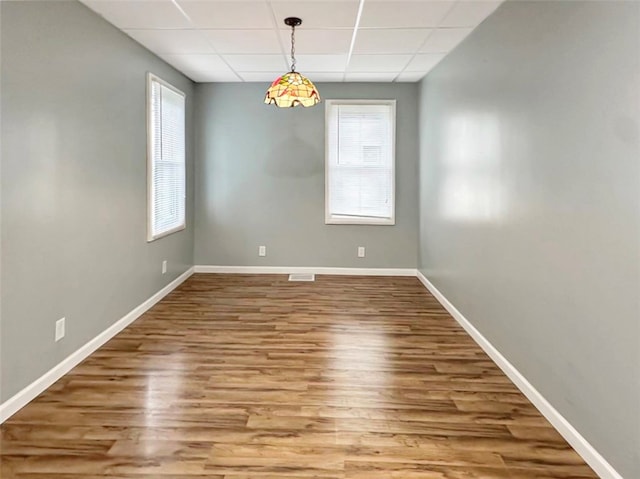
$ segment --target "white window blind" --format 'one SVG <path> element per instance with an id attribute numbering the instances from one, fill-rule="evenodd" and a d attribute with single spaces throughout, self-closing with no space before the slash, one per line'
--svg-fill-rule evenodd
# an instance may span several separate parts
<path id="1" fill-rule="evenodd" d="M 148 240 L 150 241 L 185 228 L 185 94 L 153 75 L 149 73 L 148 82 L 148 166 L 149 174 L 148 183 L 149 197 Z"/>
<path id="2" fill-rule="evenodd" d="M 395 224 L 394 190 L 395 184 L 395 100 L 362 101 L 346 100 L 328 100 L 326 104 L 327 154 L 326 214 L 325 223 L 330 224 Z"/>

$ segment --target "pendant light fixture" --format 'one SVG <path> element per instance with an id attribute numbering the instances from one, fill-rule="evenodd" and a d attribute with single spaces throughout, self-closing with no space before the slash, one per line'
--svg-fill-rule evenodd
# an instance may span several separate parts
<path id="1" fill-rule="evenodd" d="M 291 70 L 275 80 L 266 92 L 264 103 L 269 104 L 274 104 L 279 107 L 294 107 L 300 105 L 307 107 L 313 106 L 320 102 L 320 96 L 314 84 L 306 77 L 295 71 L 296 64 L 295 53 L 295 28 L 302 24 L 302 19 L 295 17 L 288 17 L 283 21 L 286 25 L 291 27 Z"/>

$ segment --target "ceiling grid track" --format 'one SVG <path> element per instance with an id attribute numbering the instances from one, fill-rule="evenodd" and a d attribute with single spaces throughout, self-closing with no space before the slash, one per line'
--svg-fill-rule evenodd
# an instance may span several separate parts
<path id="1" fill-rule="evenodd" d="M 422 43 L 414 52 L 412 58 L 408 61 L 400 72 L 396 76 L 393 81 L 397 82 L 400 76 L 404 73 L 407 68 L 414 60 L 417 54 L 422 50 L 432 37 L 440 26 L 432 29 L 430 33 L 427 36 Z M 451 12 L 454 8 L 457 2 L 453 3 L 443 17 L 443 19 L 447 18 L 447 17 Z"/>
<path id="2" fill-rule="evenodd" d="M 317 82 L 415 82 L 420 80 L 499 6 L 502 0 L 185 0 L 141 1 L 137 0 L 79 0 L 106 20 L 196 82 L 270 82 L 288 68 L 288 38 L 283 22 L 286 17 L 295 16 L 304 20 L 300 31 L 296 29 L 298 69 Z"/>
<path id="3" fill-rule="evenodd" d="M 348 72 L 351 59 L 355 45 L 360 22 L 364 6 L 366 0 L 360 0 L 357 14 L 351 41 L 349 51 L 347 57 L 345 68 L 345 71 L 343 75 L 343 81 L 346 81 L 347 72 Z"/>

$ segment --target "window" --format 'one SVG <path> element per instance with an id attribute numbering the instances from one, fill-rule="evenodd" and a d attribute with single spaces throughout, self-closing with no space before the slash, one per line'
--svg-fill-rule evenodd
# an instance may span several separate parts
<path id="1" fill-rule="evenodd" d="M 148 77 L 148 105 L 147 116 L 148 156 L 148 242 L 185 228 L 185 94 L 149 72 Z"/>
<path id="2" fill-rule="evenodd" d="M 395 100 L 326 100 L 326 190 L 325 223 L 331 224 L 395 225 Z"/>

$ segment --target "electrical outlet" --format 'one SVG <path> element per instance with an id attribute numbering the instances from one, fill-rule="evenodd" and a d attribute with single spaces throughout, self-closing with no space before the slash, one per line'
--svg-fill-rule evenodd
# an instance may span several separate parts
<path id="1" fill-rule="evenodd" d="M 263 257 L 266 256 L 266 246 L 259 246 L 259 250 L 258 252 L 259 256 Z"/>
<path id="2" fill-rule="evenodd" d="M 56 321 L 55 326 L 55 341 L 57 342 L 62 339 L 65 335 L 65 319 L 64 317 Z"/>
<path id="3" fill-rule="evenodd" d="M 162 265 L 162 274 L 165 274 L 167 271 L 167 260 L 163 260 Z"/>
<path id="4" fill-rule="evenodd" d="M 363 258 L 361 257 L 365 257 L 365 247 L 361 246 L 359 246 L 357 252 L 358 257 Z"/>

